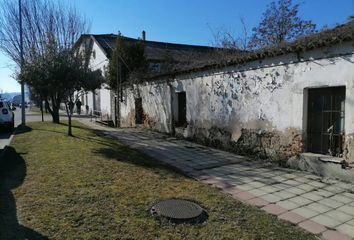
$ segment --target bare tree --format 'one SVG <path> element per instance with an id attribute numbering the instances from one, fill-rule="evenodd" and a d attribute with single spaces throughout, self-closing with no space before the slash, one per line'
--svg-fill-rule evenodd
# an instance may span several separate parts
<path id="1" fill-rule="evenodd" d="M 245 21 L 243 17 L 240 17 L 239 19 L 241 27 L 241 32 L 238 36 L 231 31 L 224 28 L 222 28 L 212 29 L 209 25 L 209 28 L 212 34 L 213 38 L 213 40 L 212 45 L 215 47 L 224 49 L 243 50 L 248 50 L 249 48 L 249 36 L 247 28 Z"/>
<path id="2" fill-rule="evenodd" d="M 47 107 L 53 118 L 53 123 L 59 123 L 59 116 L 58 112 L 60 103 L 65 103 L 66 110 L 69 122 L 68 127 L 68 135 L 72 137 L 71 122 L 72 113 L 70 103 L 75 103 L 79 97 L 87 91 L 91 91 L 98 88 L 103 82 L 102 74 L 100 70 L 92 71 L 86 66 L 83 54 L 75 53 L 71 50 L 58 50 L 54 40 L 50 46 L 46 46 L 47 50 L 45 54 L 25 64 L 22 72 L 20 76 L 21 81 L 26 83 L 44 100 Z M 49 105 L 50 101 L 52 106 L 50 109 Z"/>
<path id="3" fill-rule="evenodd" d="M 278 0 L 277 2 L 273 1 L 267 8 L 264 13 L 261 21 L 258 27 L 253 28 L 253 34 L 250 43 L 250 47 L 254 48 L 258 48 L 277 44 L 286 41 L 292 41 L 299 37 L 307 35 L 312 33 L 315 31 L 316 25 L 309 20 L 304 20 L 300 18 L 298 14 L 299 10 L 300 4 L 293 5 L 291 0 Z"/>
<path id="4" fill-rule="evenodd" d="M 49 35 L 55 39 L 59 48 L 64 49 L 70 49 L 81 34 L 88 30 L 88 23 L 85 18 L 79 15 L 73 7 L 64 6 L 60 1 L 40 0 L 22 0 L 22 7 L 24 54 L 24 60 L 29 61 L 39 55 L 43 54 L 47 45 L 50 40 Z M 2 0 L 0 10 L 0 49 L 19 65 L 20 62 L 20 52 L 19 17 L 17 1 L 7 0 Z"/>
<path id="5" fill-rule="evenodd" d="M 75 54 L 72 50 L 75 43 L 82 33 L 88 31 L 88 23 L 84 17 L 79 15 L 73 7 L 63 5 L 60 1 L 44 0 L 22 0 L 23 43 L 24 53 L 24 65 L 32 65 L 37 61 L 51 55 L 55 57 L 57 53 L 68 52 Z M 21 62 L 20 55 L 19 15 L 17 1 L 9 0 L 1 0 L 0 15 L 0 49 L 14 61 L 19 67 Z M 59 88 L 66 83 L 57 77 L 56 91 L 48 88 L 49 84 L 46 82 L 37 81 L 42 85 L 36 87 L 46 103 L 46 107 L 52 115 L 54 122 L 59 122 L 59 110 L 60 102 L 65 96 Z"/>

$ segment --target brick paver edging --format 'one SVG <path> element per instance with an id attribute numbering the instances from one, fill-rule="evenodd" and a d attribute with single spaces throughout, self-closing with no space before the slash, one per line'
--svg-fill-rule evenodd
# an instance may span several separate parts
<path id="1" fill-rule="evenodd" d="M 204 175 L 203 177 L 193 177 L 197 180 L 202 182 L 213 186 L 218 188 L 227 194 L 229 194 L 234 198 L 247 204 L 260 208 L 270 214 L 275 215 L 280 219 L 288 221 L 309 232 L 316 235 L 320 235 L 323 239 L 328 240 L 350 240 L 350 237 L 336 230 L 330 229 L 325 226 L 321 224 L 316 223 L 286 209 L 276 204 L 273 204 L 262 199 L 246 191 L 241 190 L 236 187 L 231 187 L 227 186 L 227 183 L 223 183 L 210 177 Z"/>

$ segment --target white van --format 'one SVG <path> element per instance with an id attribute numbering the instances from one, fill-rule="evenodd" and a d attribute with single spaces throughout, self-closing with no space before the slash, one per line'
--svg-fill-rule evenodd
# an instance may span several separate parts
<path id="1" fill-rule="evenodd" d="M 13 113 L 9 104 L 7 101 L 0 99 L 0 127 L 3 128 L 5 127 L 7 130 L 12 131 L 14 128 L 14 113 Z"/>

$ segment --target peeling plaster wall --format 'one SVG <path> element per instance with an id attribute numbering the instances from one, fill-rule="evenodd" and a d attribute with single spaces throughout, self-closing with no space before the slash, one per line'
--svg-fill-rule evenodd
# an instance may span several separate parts
<path id="1" fill-rule="evenodd" d="M 181 75 L 172 80 L 163 78 L 159 83 L 146 83 L 138 87 L 142 98 L 144 111 L 151 121 L 150 127 L 157 130 L 167 132 L 171 131 L 170 122 L 171 111 L 170 107 L 171 95 L 166 81 L 171 82 L 174 93 L 172 97 L 174 114 L 176 118 L 175 92 L 185 91 L 187 100 L 187 117 L 188 127 L 182 130 L 184 137 L 194 139 L 203 143 L 241 153 L 248 153 L 271 159 L 282 159 L 303 151 L 306 144 L 307 106 L 306 92 L 308 88 L 346 86 L 345 121 L 346 143 L 344 155 L 348 161 L 354 162 L 354 69 L 353 42 L 348 42 L 329 48 L 318 49 L 298 55 L 290 54 L 217 70 Z M 127 93 L 127 104 L 122 107 L 125 116 L 122 122 L 127 121 L 129 114 L 134 111 L 134 99 Z"/>
<path id="2" fill-rule="evenodd" d="M 171 98 L 169 87 L 165 82 L 157 82 L 136 86 L 125 90 L 123 94 L 123 102 L 120 103 L 120 107 L 121 127 L 135 127 L 135 98 L 141 97 L 142 101 L 144 116 L 143 123 L 144 127 L 151 128 L 158 131 L 163 132 L 171 132 L 171 104 Z"/>
<path id="3" fill-rule="evenodd" d="M 120 102 L 120 126 L 123 127 L 135 127 L 135 108 L 134 97 L 134 93 L 133 89 L 129 88 L 123 92 L 123 102 Z"/>

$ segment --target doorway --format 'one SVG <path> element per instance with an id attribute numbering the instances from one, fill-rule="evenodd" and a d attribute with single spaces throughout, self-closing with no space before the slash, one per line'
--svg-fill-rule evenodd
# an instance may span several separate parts
<path id="1" fill-rule="evenodd" d="M 138 124 L 143 124 L 143 113 L 142 98 L 135 98 L 135 123 Z"/>
<path id="2" fill-rule="evenodd" d="M 179 92 L 178 94 L 177 92 L 178 110 L 178 116 L 177 120 L 176 127 L 181 127 L 185 125 L 186 125 L 187 121 L 186 120 L 186 93 L 184 92 Z"/>
<path id="3" fill-rule="evenodd" d="M 308 94 L 308 117 L 307 140 L 307 151 L 315 153 L 326 154 L 334 156 L 339 156 L 343 151 L 343 140 L 345 132 L 344 126 L 345 110 L 345 87 L 332 87 L 328 88 L 309 89 Z"/>

